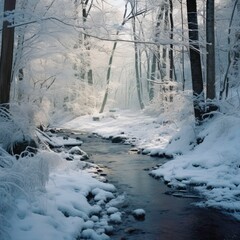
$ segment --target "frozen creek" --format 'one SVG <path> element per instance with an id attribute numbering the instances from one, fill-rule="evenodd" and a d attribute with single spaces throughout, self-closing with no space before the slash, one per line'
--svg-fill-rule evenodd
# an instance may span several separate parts
<path id="1" fill-rule="evenodd" d="M 194 193 L 174 191 L 167 187 L 163 182 L 150 177 L 147 170 L 166 161 L 166 159 L 155 158 L 144 155 L 131 153 L 129 146 L 121 144 L 115 144 L 94 135 L 88 134 L 71 134 L 65 131 L 66 134 L 72 137 L 79 137 L 83 142 L 81 149 L 90 154 L 90 158 L 93 162 L 102 166 L 109 182 L 115 185 L 120 194 L 126 194 L 126 201 L 120 207 L 122 214 L 122 223 L 115 226 L 115 230 L 110 239 L 149 240 L 235 240 L 240 239 L 240 223 L 231 217 L 213 209 L 204 209 L 196 207 L 193 203 L 199 200 Z M 144 222 L 135 220 L 131 213 L 135 209 L 145 209 L 146 214 Z"/>

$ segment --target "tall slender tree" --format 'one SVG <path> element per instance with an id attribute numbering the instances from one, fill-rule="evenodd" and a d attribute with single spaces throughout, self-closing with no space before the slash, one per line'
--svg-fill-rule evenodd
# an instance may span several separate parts
<path id="1" fill-rule="evenodd" d="M 106 105 L 109 92 L 109 88 L 111 72 L 112 68 L 113 56 L 114 58 L 115 51 L 117 47 L 117 41 L 115 41 L 113 45 L 111 53 L 108 64 L 107 76 L 106 77 L 106 87 L 105 92 L 101 106 L 99 113 L 103 113 L 104 109 Z M 123 20 L 121 24 L 121 26 L 124 26 L 127 21 L 127 12 L 128 2 L 126 2 L 125 7 L 124 13 L 123 16 Z M 119 28 L 116 33 L 116 36 L 118 36 L 120 32 L 120 28 Z"/>
<path id="2" fill-rule="evenodd" d="M 156 46 L 154 46 L 152 52 L 151 71 L 150 77 L 151 81 L 150 80 L 149 96 L 149 100 L 152 101 L 154 97 L 154 81 L 158 78 L 158 74 L 159 74 L 161 70 L 160 67 L 160 57 L 161 59 L 160 52 L 160 46 L 159 41 L 161 29 L 161 22 L 163 19 L 164 13 L 164 9 L 165 5 L 163 2 L 159 7 L 157 16 L 155 30 L 154 37 L 154 41 L 156 44 Z"/>
<path id="3" fill-rule="evenodd" d="M 140 65 L 139 56 L 138 46 L 137 42 L 136 27 L 136 23 L 137 9 L 137 5 L 135 1 L 134 4 L 131 2 L 133 14 L 132 12 L 132 22 L 133 34 L 134 44 L 135 68 L 136 82 L 137 94 L 140 107 L 142 110 L 144 107 L 144 105 L 142 97 L 141 86 L 140 70 L 139 65 Z"/>
<path id="4" fill-rule="evenodd" d="M 169 69 L 170 67 L 170 72 L 169 74 L 170 80 L 173 80 L 174 76 L 174 64 L 173 49 L 173 45 L 171 42 L 170 46 L 169 55 L 170 64 Z M 170 38 L 173 42 L 173 31 L 174 27 L 173 18 L 173 4 L 172 0 L 169 0 L 169 6 L 170 10 L 169 10 L 170 26 Z M 176 81 L 176 76 L 175 79 Z"/>
<path id="5" fill-rule="evenodd" d="M 239 55 L 240 49 L 240 36 L 239 31 L 237 31 L 235 37 L 234 42 L 235 42 L 234 46 L 228 53 L 228 63 L 226 71 L 224 77 L 223 83 L 220 92 L 219 98 L 222 99 L 225 92 L 225 98 L 229 97 L 228 96 L 229 90 L 229 75 L 231 67 L 235 68 L 235 72 L 239 72 L 239 68 L 238 63 L 239 65 L 240 53 Z M 231 35 L 233 27 L 232 28 L 234 16 L 237 9 L 237 16 L 239 16 L 240 12 L 240 4 L 239 0 L 235 0 L 231 16 L 228 29 L 228 44 L 230 47 L 231 41 Z M 240 28 L 240 25 L 238 20 L 238 28 Z"/>
<path id="6" fill-rule="evenodd" d="M 85 51 L 80 54 L 80 58 L 81 66 L 77 66 L 77 64 L 75 64 L 74 68 L 75 68 L 77 72 L 75 75 L 82 80 L 86 80 L 90 86 L 91 85 L 93 84 L 93 72 L 91 67 L 90 54 L 91 47 L 90 46 L 89 36 L 87 34 L 83 33 L 80 32 L 78 38 L 77 42 L 74 47 L 79 49 L 81 48 Z M 88 17 L 93 6 L 93 0 L 76 0 L 74 1 L 75 9 L 75 15 L 76 21 L 79 21 L 79 12 L 81 12 L 81 15 L 83 26 L 84 31 L 86 31 L 86 27 L 85 27 Z"/>
<path id="7" fill-rule="evenodd" d="M 215 34 L 214 25 L 215 27 L 214 20 L 214 0 L 207 0 L 206 7 L 206 34 L 207 48 L 206 46 L 207 52 L 207 57 L 206 61 L 207 65 L 206 64 L 207 74 L 207 86 L 206 91 L 207 107 L 207 111 L 210 112 L 216 110 L 216 108 L 212 102 L 216 97 L 215 86 Z"/>
<path id="8" fill-rule="evenodd" d="M 10 95 L 11 79 L 12 71 L 13 59 L 14 37 L 14 27 L 10 26 L 13 24 L 14 18 L 14 12 L 16 4 L 16 0 L 5 0 L 4 3 L 4 17 L 2 35 L 1 57 L 0 62 L 0 104 L 6 104 L 10 102 Z"/>
<path id="9" fill-rule="evenodd" d="M 197 9 L 197 5 L 196 0 L 187 0 L 187 9 L 188 23 L 189 35 L 190 57 L 191 70 L 192 78 L 193 100 L 194 109 L 194 113 L 196 121 L 196 123 L 200 123 L 203 117 L 204 111 L 204 98 L 203 83 L 201 59 L 199 49 L 199 42 L 198 44 L 199 37 L 198 30 Z"/>
<path id="10" fill-rule="evenodd" d="M 109 87 L 111 74 L 113 59 L 117 45 L 118 41 L 116 40 L 113 45 L 111 53 L 108 64 L 108 67 L 106 81 L 106 88 L 103 100 L 99 113 L 101 113 L 103 112 L 106 105 L 109 92 Z M 120 29 L 119 27 L 116 33 L 116 37 L 118 37 L 123 26 L 130 20 L 134 18 L 139 15 L 143 14 L 145 11 L 146 10 L 141 10 L 137 12 L 134 12 L 133 10 L 133 6 L 132 6 L 130 1 L 128 1 L 125 3 L 125 7 L 123 16 L 123 20 L 121 24 L 121 25 Z M 131 6 L 131 10 L 129 14 L 127 14 L 128 10 L 128 6 L 129 2 Z M 141 108 L 145 106 L 141 105 L 141 97 L 139 100 L 140 106 Z M 140 84 L 139 86 L 139 92 L 140 90 Z M 139 95 L 138 96 L 139 98 Z"/>

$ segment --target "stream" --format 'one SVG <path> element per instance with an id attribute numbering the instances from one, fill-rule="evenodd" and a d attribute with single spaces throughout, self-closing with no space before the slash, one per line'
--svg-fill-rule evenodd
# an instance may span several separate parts
<path id="1" fill-rule="evenodd" d="M 126 200 L 119 208 L 122 213 L 122 223 L 114 226 L 115 230 L 110 239 L 126 240 L 124 239 L 135 240 L 230 240 L 240 240 L 240 222 L 235 220 L 230 216 L 213 209 L 201 208 L 195 207 L 193 203 L 200 200 L 196 193 L 192 192 L 173 191 L 162 182 L 151 177 L 148 170 L 157 165 L 166 162 L 167 160 L 129 152 L 130 146 L 122 144 L 116 144 L 92 134 L 75 134 L 70 137 L 74 137 L 78 136 L 83 142 L 81 149 L 90 154 L 90 158 L 94 163 L 102 166 L 109 182 L 115 185 L 119 193 L 126 195 Z M 144 209 L 146 213 L 145 220 L 139 221 L 133 218 L 131 212 L 136 209 Z"/>

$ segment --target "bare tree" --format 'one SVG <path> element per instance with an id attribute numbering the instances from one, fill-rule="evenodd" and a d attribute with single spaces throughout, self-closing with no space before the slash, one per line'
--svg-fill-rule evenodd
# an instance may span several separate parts
<path id="1" fill-rule="evenodd" d="M 137 7 L 136 0 L 133 4 L 133 2 L 131 2 L 132 12 L 132 24 L 133 32 L 134 44 L 135 68 L 136 81 L 137 93 L 139 104 L 141 109 L 145 108 L 144 107 L 141 90 L 141 86 L 140 71 L 139 64 L 140 66 L 139 55 L 138 46 L 137 42 L 136 27 L 136 21 L 137 11 Z"/>
<path id="2" fill-rule="evenodd" d="M 175 72 L 174 69 L 175 69 L 174 64 L 173 49 L 173 45 L 171 42 L 170 47 L 169 53 L 170 67 L 170 72 L 169 74 L 170 80 L 173 80 L 174 76 L 176 81 L 176 76 L 173 75 L 175 75 L 174 72 Z M 174 27 L 173 18 L 173 4 L 172 0 L 169 0 L 169 4 L 170 12 L 169 10 L 170 26 L 170 40 L 173 40 L 173 31 Z"/>
<path id="3" fill-rule="evenodd" d="M 103 100 L 99 113 L 102 113 L 104 110 L 107 100 L 109 92 L 109 88 L 111 72 L 113 59 L 117 45 L 118 41 L 114 41 L 114 42 L 109 60 L 108 65 L 107 75 L 106 80 L 106 88 Z M 123 16 L 123 20 L 120 27 L 118 29 L 116 33 L 116 36 L 118 36 L 122 28 L 128 21 L 137 16 L 145 12 L 144 10 L 134 13 L 131 8 L 131 12 L 128 14 L 127 15 L 128 9 L 129 0 L 125 3 L 125 7 Z"/>
<path id="4" fill-rule="evenodd" d="M 189 36 L 190 56 L 190 60 L 192 79 L 193 98 L 194 112 L 196 123 L 200 123 L 203 118 L 204 110 L 204 99 L 203 84 L 201 59 L 200 56 L 198 38 L 199 40 L 198 33 L 197 7 L 196 0 L 187 0 L 187 10 L 188 22 Z"/>
<path id="5" fill-rule="evenodd" d="M 225 73 L 223 82 L 219 97 L 221 99 L 223 98 L 224 92 L 226 98 L 228 97 L 229 87 L 229 75 L 231 67 L 235 68 L 235 72 L 238 72 L 238 64 L 240 57 L 240 53 L 239 55 L 240 49 L 239 50 L 240 43 L 239 45 L 240 40 L 240 36 L 239 31 L 237 31 L 235 37 L 234 41 L 235 41 L 234 47 L 228 52 L 228 64 L 227 69 Z M 228 45 L 232 44 L 231 43 L 231 37 L 232 27 L 234 16 L 237 9 L 237 11 L 239 16 L 240 10 L 240 4 L 239 0 L 235 0 L 231 16 L 228 29 Z M 240 26 L 238 23 L 238 27 L 240 28 Z"/>
<path id="6" fill-rule="evenodd" d="M 4 3 L 4 17 L 2 35 L 1 57 L 0 62 L 0 104 L 6 104 L 10 102 L 10 95 L 11 81 L 12 69 L 13 59 L 14 37 L 14 27 L 10 26 L 13 24 L 14 18 L 14 12 L 16 4 L 16 0 L 5 0 Z"/>
<path id="7" fill-rule="evenodd" d="M 117 41 L 115 41 L 113 45 L 111 53 L 108 64 L 108 67 L 106 81 L 106 88 L 103 100 L 99 113 L 102 113 L 104 111 L 105 105 L 106 105 L 109 92 L 109 88 L 111 72 L 113 59 L 114 55 L 117 45 Z M 127 7 L 128 3 L 126 3 L 125 6 L 125 8 L 123 16 L 123 20 L 121 24 L 121 27 L 124 26 L 127 20 Z M 118 36 L 121 28 L 119 28 L 116 33 L 116 36 Z"/>
<path id="8" fill-rule="evenodd" d="M 161 72 L 160 65 L 160 47 L 159 40 L 161 28 L 161 21 L 163 20 L 164 10 L 164 5 L 166 4 L 162 3 L 159 9 L 159 11 L 157 17 L 154 36 L 154 41 L 156 44 L 153 49 L 152 52 L 151 72 L 150 76 L 151 82 L 150 80 L 149 97 L 150 101 L 153 100 L 154 96 L 154 81 L 156 80 L 157 76 L 157 68 L 159 72 L 160 70 Z"/>
<path id="9" fill-rule="evenodd" d="M 185 53 L 185 48 L 183 45 L 181 51 L 181 55 L 182 71 L 182 89 L 184 92 L 185 88 L 186 79 L 185 76 L 185 55 L 184 57 Z M 183 11 L 183 4 L 182 0 L 180 1 L 181 7 L 180 5 L 181 17 L 181 23 L 182 39 L 182 43 L 184 40 L 184 26 Z"/>
<path id="10" fill-rule="evenodd" d="M 80 79 L 85 80 L 85 78 L 89 85 L 93 85 L 93 72 L 91 67 L 90 58 L 90 46 L 89 35 L 88 35 L 84 33 L 79 33 L 78 40 L 75 46 L 75 48 L 79 48 L 83 47 L 84 51 L 81 55 L 80 57 L 81 65 L 80 67 L 76 65 L 75 66 L 75 70 L 76 68 L 77 72 L 75 75 L 79 77 Z M 85 24 L 86 26 L 87 19 L 93 6 L 93 0 L 84 0 L 78 1 L 80 0 L 76 0 L 74 1 L 75 9 L 75 17 L 77 21 L 78 19 L 78 14 L 80 7 L 81 9 L 81 16 L 83 24 L 84 31 L 86 31 Z"/>
<path id="11" fill-rule="evenodd" d="M 215 17 L 214 16 L 214 0 L 207 0 L 206 7 L 206 34 L 207 48 L 206 46 L 207 52 L 207 57 L 206 61 L 207 65 L 206 64 L 207 72 L 207 87 L 206 91 L 207 105 L 207 111 L 210 112 L 216 110 L 216 106 L 211 102 L 216 98 L 215 85 L 215 34 L 214 25 L 215 27 L 214 21 Z"/>

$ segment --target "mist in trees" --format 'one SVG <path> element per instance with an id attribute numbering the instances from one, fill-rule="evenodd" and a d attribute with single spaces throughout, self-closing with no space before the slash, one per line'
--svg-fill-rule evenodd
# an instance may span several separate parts
<path id="1" fill-rule="evenodd" d="M 38 1 L 18 0 L 15 7 L 15 1 L 6 1 L 2 6 L 1 50 L 0 73 L 1 103 L 32 104 L 44 116 L 52 117 L 66 112 L 76 115 L 107 111 L 113 107 L 141 109 L 150 108 L 159 113 L 164 112 L 170 112 L 175 107 L 181 109 L 187 104 L 192 104 L 192 112 L 198 123 L 216 111 L 221 111 L 222 102 L 231 99 L 231 104 L 236 105 L 238 93 L 239 61 L 239 21 L 238 16 L 240 7 L 238 1 L 181 1 L 174 0 L 150 1 L 100 1 L 88 0 L 84 1 L 76 0 L 70 2 L 63 0 L 58 1 L 52 0 Z"/>

